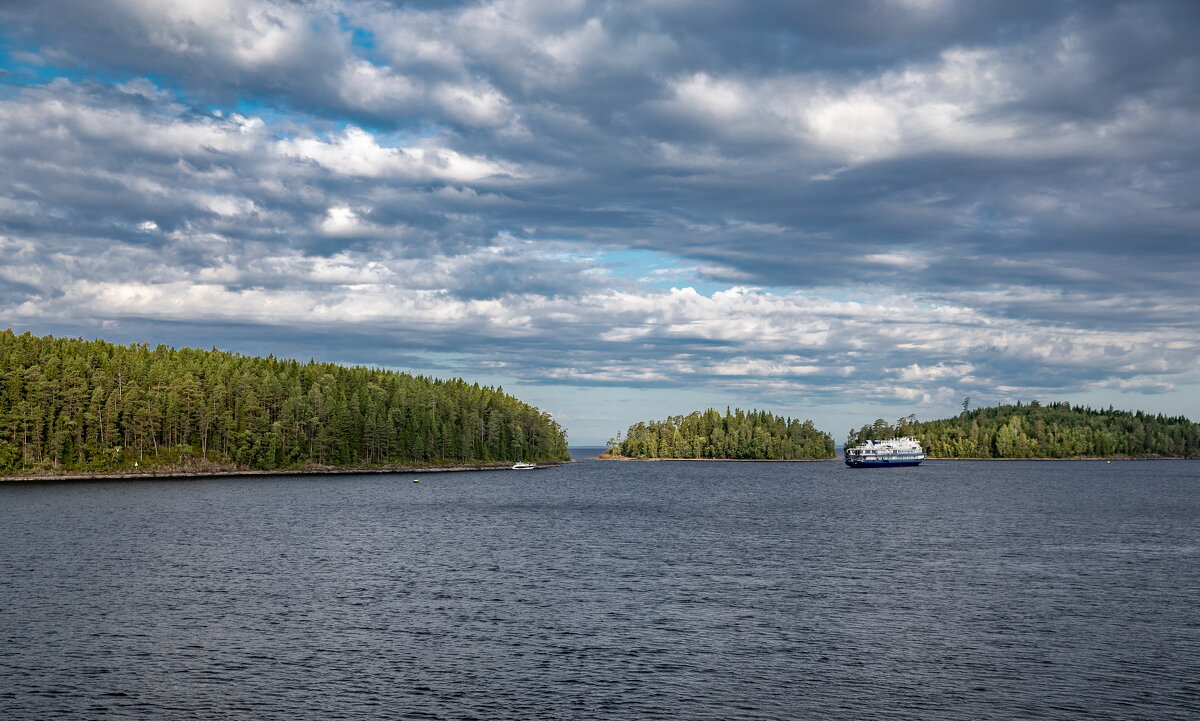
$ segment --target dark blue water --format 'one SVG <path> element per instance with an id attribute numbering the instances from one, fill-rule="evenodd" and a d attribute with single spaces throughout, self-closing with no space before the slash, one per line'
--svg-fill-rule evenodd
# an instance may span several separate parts
<path id="1" fill-rule="evenodd" d="M 371 718 L 510 719 L 1194 719 L 1200 717 L 1200 461 L 1148 462 L 930 462 L 912 469 L 850 470 L 838 464 L 590 463 L 537 471 L 410 475 L 0 485 L 0 719 L 297 719 Z"/>

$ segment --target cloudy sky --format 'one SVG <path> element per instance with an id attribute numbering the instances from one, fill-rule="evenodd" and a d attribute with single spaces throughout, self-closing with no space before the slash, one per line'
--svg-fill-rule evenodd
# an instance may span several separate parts
<path id="1" fill-rule="evenodd" d="M 494 383 L 559 417 L 575 444 L 602 442 L 634 421 L 713 406 L 759 407 L 814 420 L 841 441 L 850 425 L 914 413 L 927 420 L 956 413 L 964 395 L 980 405 L 1016 400 L 1066 400 L 1200 417 L 1200 3 L 1019 0 L 709 1 L 704 0 L 405 2 L 377 0 L 42 0 L 0 3 L 0 325 L 22 331 L 192 346 L 379 366 Z"/>

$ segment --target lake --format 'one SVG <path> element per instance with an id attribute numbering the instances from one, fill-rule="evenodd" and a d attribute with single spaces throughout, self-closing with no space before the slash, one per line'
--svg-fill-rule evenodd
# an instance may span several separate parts
<path id="1" fill-rule="evenodd" d="M 0 718 L 319 719 L 346 718 L 471 719 L 1194 719 L 1200 717 L 1200 461 L 1094 462 L 928 462 L 917 468 L 851 470 L 839 463 L 585 462 L 540 471 L 190 480 L 0 484 Z"/>

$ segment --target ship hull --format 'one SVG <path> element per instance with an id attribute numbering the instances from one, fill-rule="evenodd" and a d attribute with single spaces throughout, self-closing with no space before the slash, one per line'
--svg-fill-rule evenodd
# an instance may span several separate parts
<path id="1" fill-rule="evenodd" d="M 862 460 L 860 459 L 846 459 L 845 462 L 848 467 L 855 468 L 872 468 L 917 466 L 923 461 L 910 459 L 899 460 L 877 459 Z"/>

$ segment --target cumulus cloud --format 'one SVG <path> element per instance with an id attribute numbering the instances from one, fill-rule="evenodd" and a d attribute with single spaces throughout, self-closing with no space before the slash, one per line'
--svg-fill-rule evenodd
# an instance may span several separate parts
<path id="1" fill-rule="evenodd" d="M 407 180 L 442 180 L 454 182 L 471 182 L 494 176 L 516 175 L 517 171 L 508 166 L 485 159 L 465 156 L 451 149 L 429 145 L 421 147 L 382 147 L 373 135 L 352 125 L 331 141 L 312 137 L 282 140 L 276 144 L 277 152 L 285 157 L 311 161 L 337 173 L 368 178 L 395 177 Z"/>
<path id="2" fill-rule="evenodd" d="M 347 251 L 325 259 L 296 253 L 232 258 L 197 272 L 173 269 L 169 260 L 155 267 L 147 254 L 123 248 L 158 280 L 143 280 L 144 271 L 113 278 L 114 262 L 102 272 L 46 272 L 46 262 L 25 246 L 7 240 L 5 248 L 29 265 L 21 275 L 40 279 L 36 294 L 4 307 L 5 316 L 23 323 L 63 321 L 86 307 L 97 321 L 252 323 L 267 329 L 373 327 L 390 340 L 474 355 L 479 368 L 502 368 L 510 376 L 527 381 L 554 380 L 576 384 L 688 384 L 761 383 L 763 392 L 775 389 L 775 379 L 785 379 L 794 390 L 823 395 L 856 390 L 867 397 L 912 399 L 976 386 L 1038 393 L 1048 388 L 1106 382 L 1124 388 L 1158 386 L 1192 370 L 1198 343 L 1176 340 L 1166 343 L 1154 333 L 1042 326 L 991 317 L 969 308 L 929 306 L 899 297 L 871 304 L 739 288 L 704 295 L 691 288 L 615 291 L 578 264 L 557 263 L 522 245 L 485 249 L 466 255 L 411 259 L 367 259 L 376 255 Z M 480 295 L 460 282 L 479 271 L 488 276 L 528 264 L 573 276 L 575 287 L 558 292 L 510 277 L 503 293 Z M 1030 368 L 1048 383 L 1029 382 Z M 73 263 L 57 256 L 55 271 Z M 896 359 L 910 359 L 906 366 L 890 366 Z"/>
<path id="3" fill-rule="evenodd" d="M 939 404 L 963 390 L 975 397 L 1078 391 L 1159 393 L 1195 381 L 1200 329 L 1192 311 L 1200 256 L 1196 253 L 1200 59 L 1193 42 L 1200 12 L 1188 2 L 873 1 L 859 8 L 769 0 L 757 3 L 386 3 L 373 0 L 48 1 L 0 6 L 4 70 L 0 118 L 0 308 L 8 322 L 39 328 L 253 327 L 285 344 L 354 332 L 364 357 L 385 357 L 391 347 L 456 355 L 452 373 L 476 372 L 541 384 L 705 387 L 748 396 Z"/>

